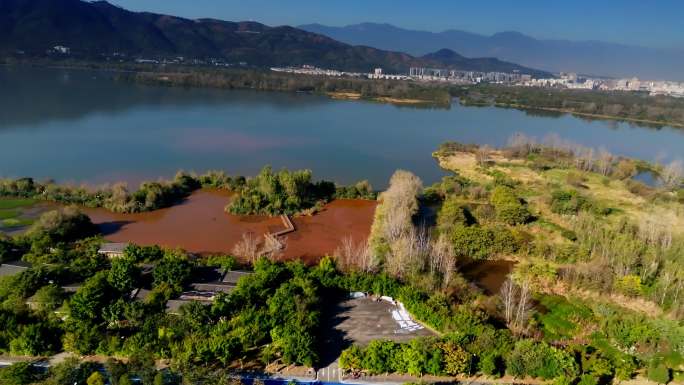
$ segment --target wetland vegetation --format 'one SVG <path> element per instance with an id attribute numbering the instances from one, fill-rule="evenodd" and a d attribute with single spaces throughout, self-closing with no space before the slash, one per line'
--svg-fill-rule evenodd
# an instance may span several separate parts
<path id="1" fill-rule="evenodd" d="M 0 334 L 0 350 L 17 355 L 41 356 L 64 351 L 128 359 L 106 361 L 107 375 L 125 381 L 135 377 L 152 384 L 160 374 L 154 368 L 155 361 L 169 364 L 161 376 L 170 383 L 221 378 L 238 369 L 267 370 L 275 365 L 319 366 L 325 345 L 323 302 L 344 297 L 351 291 L 396 298 L 416 320 L 434 331 L 435 336 L 406 341 L 376 340 L 367 345 L 352 345 L 341 352 L 340 365 L 347 375 L 409 374 L 467 378 L 475 375 L 552 381 L 556 384 L 600 385 L 641 376 L 660 383 L 682 379 L 684 339 L 682 292 L 684 282 L 684 203 L 681 198 L 683 172 L 677 162 L 664 166 L 650 165 L 556 140 L 542 143 L 518 134 L 505 149 L 448 142 L 432 154 L 450 175 L 429 187 L 409 171 L 397 171 L 380 195 L 368 241 L 340 238 L 340 247 L 331 255 L 306 264 L 294 257 L 284 262 L 267 253 L 250 259 L 221 256 L 191 258 L 179 250 L 129 245 L 121 259 L 108 260 L 96 251 L 103 241 L 88 217 L 72 208 L 46 213 L 24 235 L 0 239 L 0 256 L 5 261 L 20 257 L 32 267 L 0 279 L 0 317 L 7 326 Z M 322 190 L 331 197 L 373 198 L 366 183 L 340 190 L 329 184 L 312 183 L 310 172 L 274 172 L 268 168 L 239 186 L 240 201 L 254 203 L 245 213 L 294 213 L 314 207 Z M 218 293 L 212 302 L 189 301 L 173 313 L 166 306 L 187 291 L 195 273 L 209 267 L 238 268 L 250 270 L 229 293 Z M 97 368 L 67 362 L 41 374 L 19 364 L 0 371 L 0 376 L 27 375 L 48 385 L 67 370 L 73 376 L 91 377 Z M 658 172 L 663 183 L 655 188 L 631 180 L 644 165 Z M 475 271 L 478 261 L 506 265 L 495 271 L 496 282 Z M 434 223 L 422 220 L 419 214 L 422 206 L 438 207 Z M 202 186 L 224 179 L 190 177 Z M 139 299 L 130 293 L 143 286 L 151 293 Z M 80 281 L 74 294 L 64 291 L 75 280 Z"/>

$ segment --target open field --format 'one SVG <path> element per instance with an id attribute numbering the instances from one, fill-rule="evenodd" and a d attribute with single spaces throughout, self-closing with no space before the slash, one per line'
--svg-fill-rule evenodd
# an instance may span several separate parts
<path id="1" fill-rule="evenodd" d="M 36 218 L 50 207 L 53 207 L 50 203 L 38 202 L 32 199 L 0 199 L 0 232 L 5 232 L 11 234 L 15 234 L 24 230 L 34 222 Z"/>
<path id="2" fill-rule="evenodd" d="M 4 210 L 15 209 L 30 206 L 36 202 L 32 199 L 0 199 L 0 210 Z"/>

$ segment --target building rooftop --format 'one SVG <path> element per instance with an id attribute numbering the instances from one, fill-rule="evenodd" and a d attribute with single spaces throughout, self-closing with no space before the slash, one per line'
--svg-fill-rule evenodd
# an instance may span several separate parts
<path id="1" fill-rule="evenodd" d="M 127 243 L 105 243 L 99 248 L 98 253 L 104 254 L 108 254 L 123 253 L 126 248 L 129 244 Z"/>
<path id="2" fill-rule="evenodd" d="M 252 272 L 244 271 L 227 271 L 224 276 L 222 280 L 223 283 L 234 285 L 237 285 L 238 281 L 241 277 L 253 274 Z"/>
<path id="3" fill-rule="evenodd" d="M 63 289 L 65 293 L 75 293 L 83 286 L 83 282 L 76 282 L 78 283 L 74 283 L 62 285 L 62 289 Z"/>
<path id="4" fill-rule="evenodd" d="M 0 266 L 0 277 L 14 275 L 22 272 L 29 269 L 32 265 L 29 263 L 20 260 L 18 261 L 14 261 L 2 263 Z"/>

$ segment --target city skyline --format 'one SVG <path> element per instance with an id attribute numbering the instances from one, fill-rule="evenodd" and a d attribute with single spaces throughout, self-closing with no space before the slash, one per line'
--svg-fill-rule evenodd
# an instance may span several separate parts
<path id="1" fill-rule="evenodd" d="M 340 26 L 365 22 L 389 23 L 404 28 L 437 32 L 453 29 L 488 35 L 505 31 L 517 31 L 539 39 L 594 40 L 684 51 L 684 32 L 681 28 L 680 15 L 684 14 L 684 3 L 673 0 L 659 0 L 656 8 L 653 2 L 634 0 L 610 0 L 599 2 L 580 0 L 569 3 L 529 0 L 514 3 L 503 0 L 490 0 L 476 3 L 439 0 L 428 0 L 419 6 L 406 0 L 380 0 L 369 3 L 362 0 L 333 1 L 301 0 L 295 4 L 269 0 L 253 0 L 249 2 L 229 0 L 218 3 L 212 0 L 196 0 L 191 3 L 183 0 L 111 0 L 112 3 L 134 11 L 145 11 L 168 14 L 190 18 L 203 18 L 208 17 L 233 21 L 251 20 L 270 25 L 298 25 L 312 23 Z"/>

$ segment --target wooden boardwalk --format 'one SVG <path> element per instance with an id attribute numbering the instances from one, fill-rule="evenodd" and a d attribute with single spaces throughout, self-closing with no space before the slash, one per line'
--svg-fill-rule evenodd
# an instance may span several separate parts
<path id="1" fill-rule="evenodd" d="M 296 231 L 296 229 L 293 223 L 288 215 L 281 215 L 280 217 L 285 229 L 279 231 L 274 233 L 268 233 L 263 235 L 266 241 L 266 244 L 277 245 L 272 247 L 278 250 L 282 250 L 285 248 L 285 244 L 278 239 L 279 238 Z"/>

